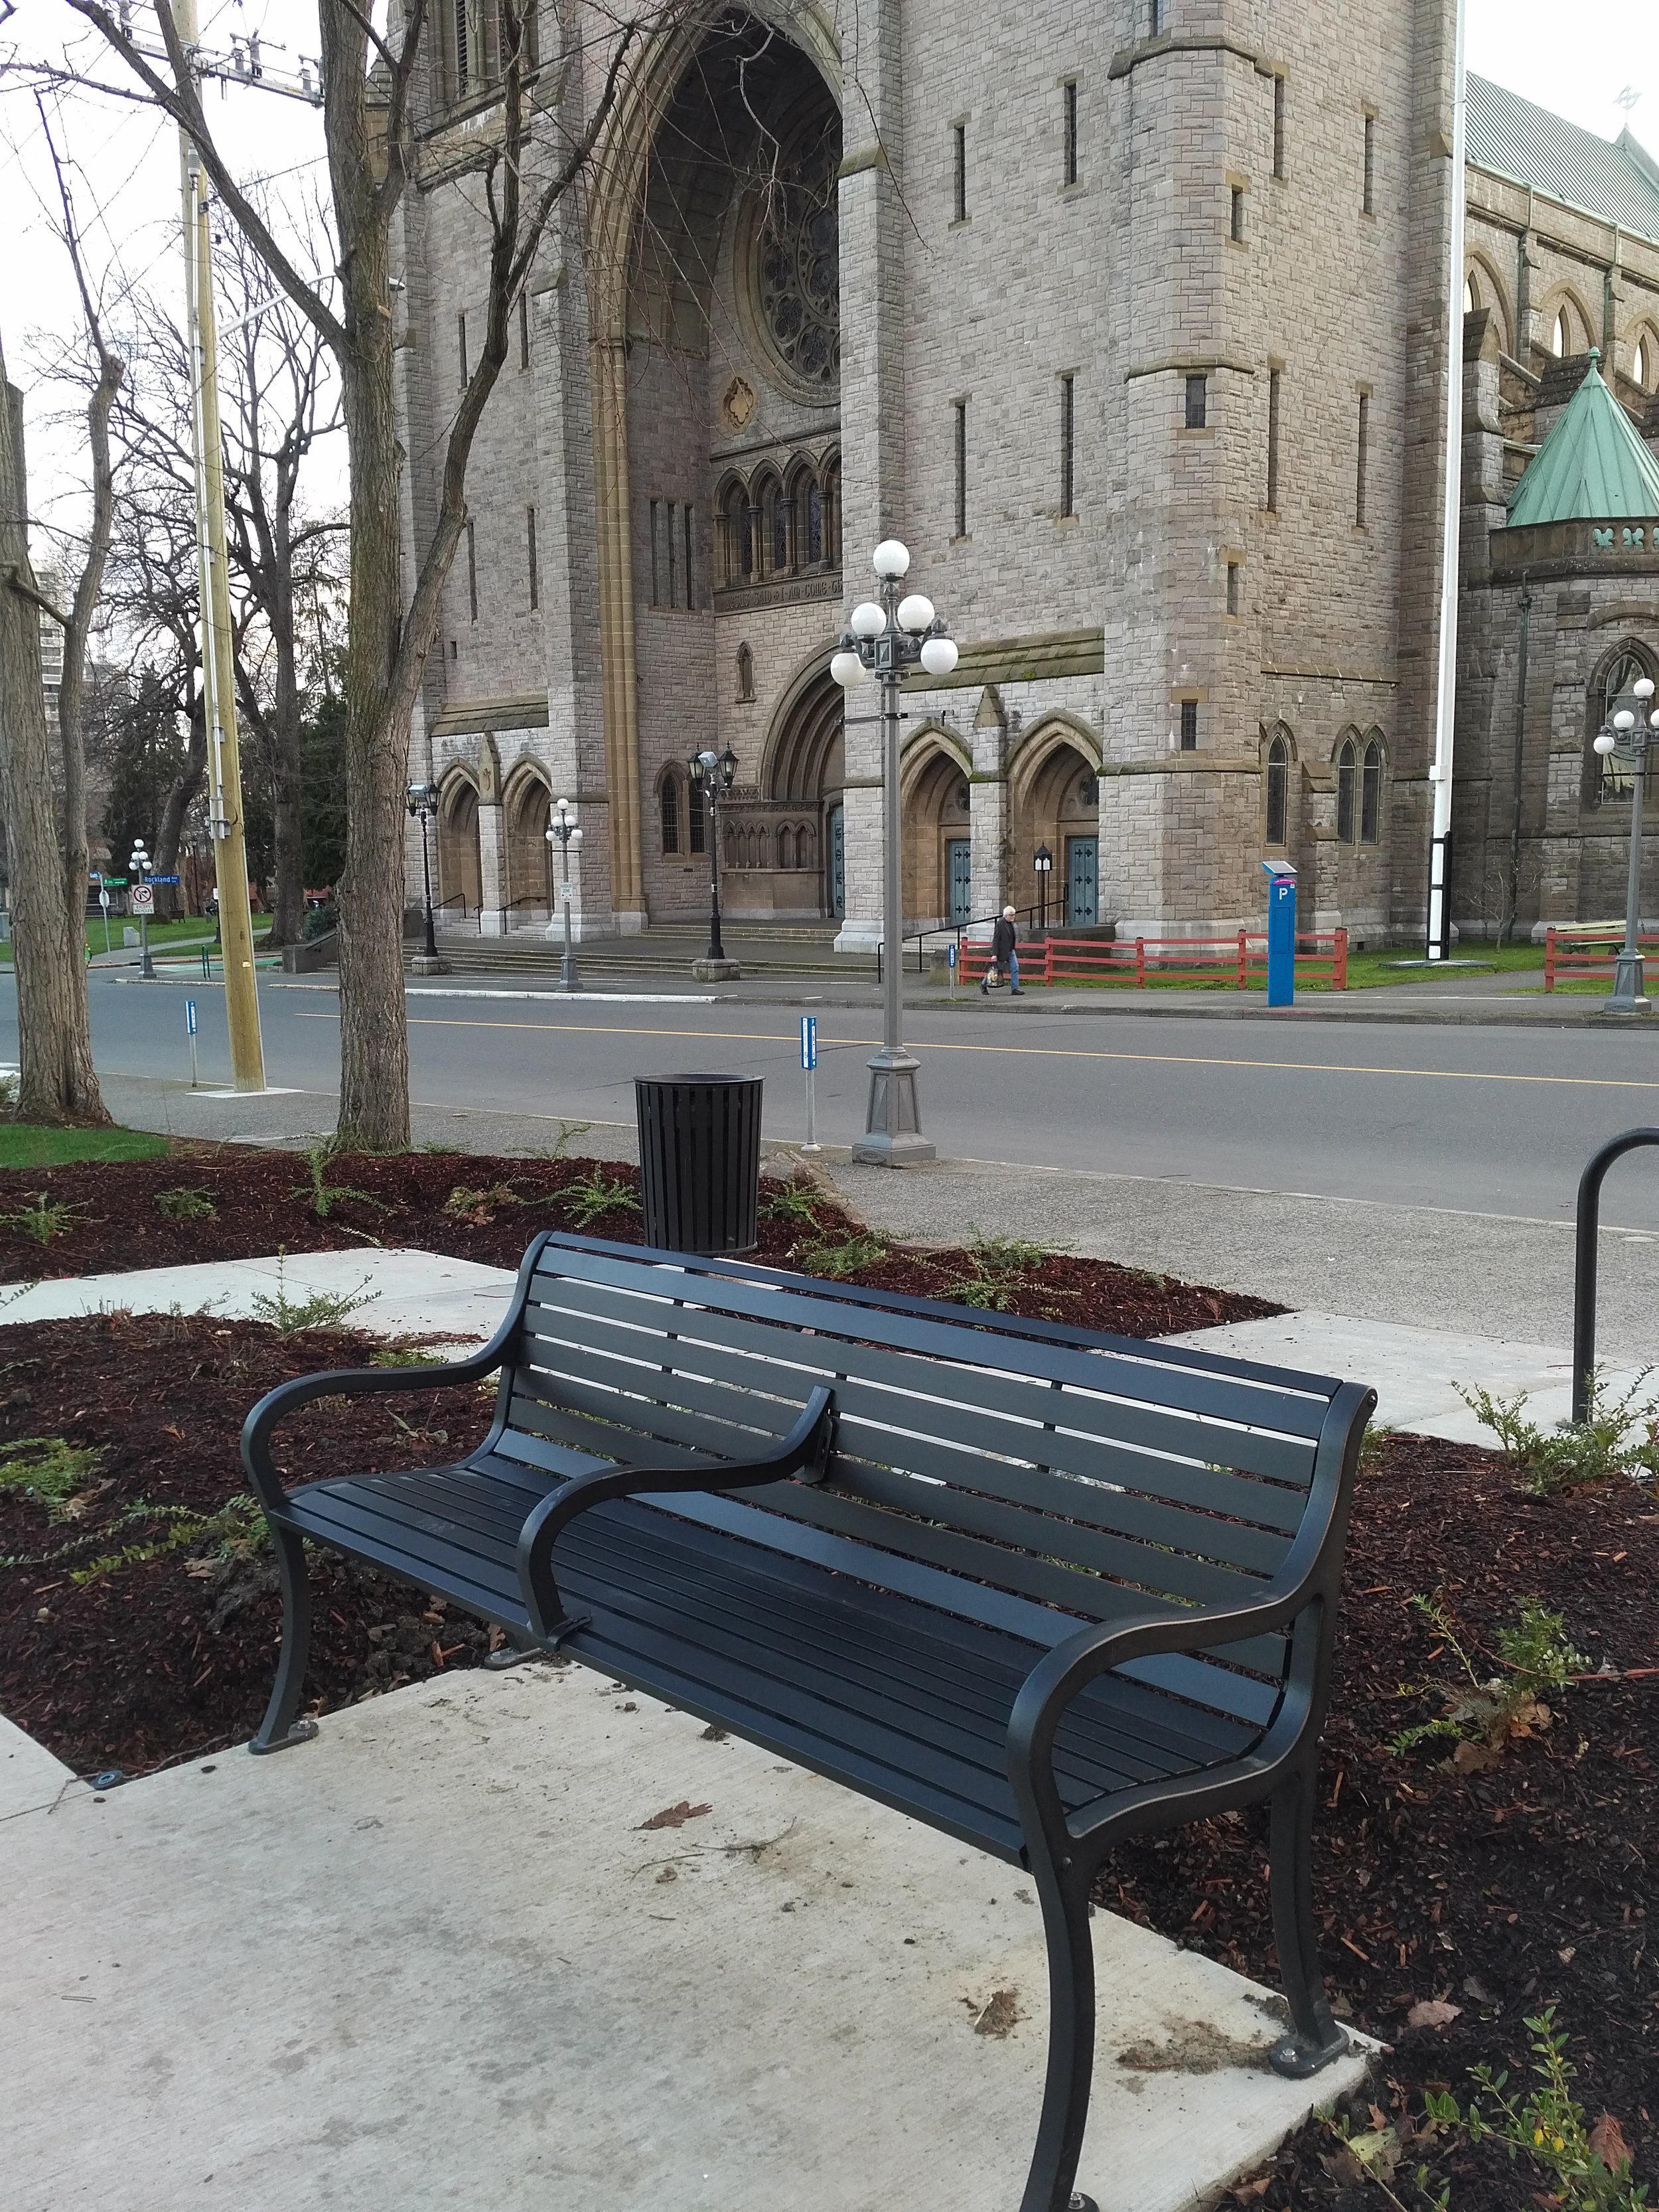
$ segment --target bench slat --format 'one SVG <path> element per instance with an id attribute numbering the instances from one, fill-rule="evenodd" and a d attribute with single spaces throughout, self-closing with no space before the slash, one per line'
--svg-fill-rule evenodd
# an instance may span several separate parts
<path id="1" fill-rule="evenodd" d="M 607 1331 L 604 1310 L 588 1315 L 574 1303 L 561 1309 L 544 1303 L 532 1285 L 532 1303 L 526 1315 L 523 1360 L 563 1376 L 595 1346 L 702 1376 L 741 1395 L 740 1377 L 750 1361 L 774 1390 L 781 1376 L 794 1376 L 803 1401 L 817 1382 L 842 1376 L 912 1396 L 931 1387 L 944 1402 L 1042 1425 L 1063 1403 L 1067 1429 L 1184 1459 L 1212 1460 L 1305 1489 L 1313 1463 L 1313 1447 L 1304 1437 L 1269 1429 L 1273 1410 L 1259 1392 L 1251 1410 L 1260 1426 L 1249 1429 L 1103 1395 L 1119 1378 L 1104 1363 L 1092 1362 L 1055 1388 L 1056 1377 L 1019 1378 L 963 1365 L 963 1358 L 987 1347 L 972 1332 L 957 1332 L 953 1359 L 901 1352 L 872 1344 L 805 1334 L 791 1313 L 765 1322 L 658 1305 L 654 1299 L 635 1298 L 630 1326 Z M 653 1310 L 682 1322 L 670 1344 L 665 1330 L 647 1333 Z"/>
<path id="2" fill-rule="evenodd" d="M 1194 1420 L 1267 1429 L 1313 1447 L 1330 1396 L 1297 1394 L 1289 1377 L 1279 1389 L 1155 1364 L 1120 1354 L 1030 1343 L 969 1325 L 910 1319 L 906 1314 L 860 1314 L 803 1291 L 738 1289 L 732 1297 L 724 1281 L 705 1306 L 672 1297 L 676 1271 L 635 1268 L 633 1287 L 546 1274 L 531 1275 L 526 1328 L 542 1328 L 542 1316 L 614 1321 L 640 1332 L 676 1332 L 689 1341 L 725 1349 L 750 1349 L 768 1359 L 779 1357 L 779 1331 L 840 1347 L 848 1355 L 882 1354 L 896 1361 L 891 1374 L 902 1380 L 906 1359 L 945 1360 L 965 1370 L 987 1389 L 987 1403 L 1018 1411 L 1040 1387 L 1056 1384 L 1083 1391 L 1112 1391 L 1128 1410 L 1191 1435 Z"/>
<path id="3" fill-rule="evenodd" d="M 836 1379 L 836 1404 L 843 1431 L 850 1423 L 922 1431 L 976 1454 L 995 1453 L 1291 1534 L 1298 1525 L 1304 1501 L 1301 1491 L 1231 1473 L 1229 1468 L 1131 1450 L 1109 1438 L 1076 1432 L 1074 1395 L 1046 1391 L 1042 1409 L 1057 1419 L 1059 1429 L 998 1418 L 981 1406 L 876 1389 L 860 1382 Z M 746 1433 L 783 1436 L 798 1415 L 800 1403 L 616 1357 L 607 1348 L 584 1347 L 580 1395 L 572 1395 L 572 1377 L 563 1369 L 515 1370 L 509 1419 L 517 1421 L 522 1411 L 537 1406 L 573 1406 L 636 1427 L 642 1435 L 711 1448 L 709 1423 L 722 1425 L 734 1440 L 726 1448 L 735 1453 L 758 1448 L 740 1439 Z M 939 1473 L 945 1480 L 957 1480 L 956 1455 L 929 1443 L 933 1463 L 906 1457 L 921 1473 Z M 597 1393 L 611 1388 L 624 1395 L 625 1403 L 609 1407 Z M 1228 1443 L 1228 1432 L 1206 1439 L 1211 1449 Z M 544 1358 L 551 1353 L 546 1339 L 534 1340 Z M 525 1423 L 534 1431 L 537 1416 L 523 1411 Z"/>
<path id="4" fill-rule="evenodd" d="M 956 1348 L 945 1355 L 994 1363 L 996 1370 L 1046 1379 L 1083 1380 L 1079 1363 L 1114 1370 L 1113 1389 L 1156 1405 L 1247 1423 L 1261 1419 L 1264 1407 L 1275 1425 L 1316 1439 L 1331 1397 L 1340 1386 L 1338 1379 L 1271 1369 L 1211 1355 L 989 1314 L 972 1322 L 943 1304 L 732 1263 L 707 1266 L 677 1256 L 553 1237 L 529 1288 L 532 1301 L 568 1277 L 592 1288 L 616 1287 L 629 1297 L 658 1291 L 652 1274 L 688 1304 L 766 1320 L 781 1315 L 787 1299 L 792 1325 L 853 1340 L 875 1334 L 882 1343 L 938 1357 L 943 1340 Z M 868 1307 L 864 1327 L 854 1307 L 861 1299 Z M 976 1339 L 976 1351 L 960 1349 Z"/>

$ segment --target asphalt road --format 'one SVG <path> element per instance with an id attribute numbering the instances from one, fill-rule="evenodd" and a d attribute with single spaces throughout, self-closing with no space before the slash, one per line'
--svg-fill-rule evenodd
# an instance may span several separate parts
<path id="1" fill-rule="evenodd" d="M 908 1016 L 928 1132 L 947 1156 L 1556 1221 L 1570 1217 L 1579 1168 L 1596 1143 L 1623 1128 L 1659 1121 L 1659 1024 L 1656 1034 L 1312 1024 L 1295 1030 L 1199 1019 L 1070 1016 L 995 1006 Z M 782 1006 L 561 1003 L 428 995 L 410 998 L 413 1096 L 426 1105 L 632 1124 L 634 1074 L 710 1067 L 764 1076 L 768 1135 L 799 1139 L 804 1125 L 796 1013 Z M 94 1045 L 100 1069 L 112 1075 L 187 1079 L 183 988 L 93 975 Z M 261 994 L 269 1081 L 328 1095 L 337 1087 L 337 1001 L 331 989 L 263 986 Z M 848 1143 L 862 1125 L 866 1057 L 879 1036 L 869 1013 L 824 1007 L 819 1018 L 818 1137 L 828 1145 Z M 1608 1223 L 1659 1228 L 1659 1151 L 1620 1164 L 1607 1188 Z M 223 1079 L 228 1066 L 222 992 L 198 988 L 203 1080 Z M 15 999 L 0 992 L 0 1056 L 15 1056 Z"/>

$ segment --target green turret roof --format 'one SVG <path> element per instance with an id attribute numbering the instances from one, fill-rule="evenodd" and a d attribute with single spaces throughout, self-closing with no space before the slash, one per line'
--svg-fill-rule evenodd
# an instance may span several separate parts
<path id="1" fill-rule="evenodd" d="M 1583 383 L 1525 470 L 1509 508 L 1508 526 L 1517 527 L 1573 520 L 1659 517 L 1659 461 L 1638 434 L 1626 411 L 1599 375 L 1597 350 L 1593 349 Z"/>

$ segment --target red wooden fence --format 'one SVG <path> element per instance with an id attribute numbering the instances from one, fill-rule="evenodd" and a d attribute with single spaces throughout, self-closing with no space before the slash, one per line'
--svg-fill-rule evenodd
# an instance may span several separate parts
<path id="1" fill-rule="evenodd" d="M 1578 931 L 1559 932 L 1553 926 L 1547 933 L 1545 950 L 1545 991 L 1554 991 L 1559 975 L 1564 979 L 1575 975 L 1612 975 L 1623 940 L 1623 927 L 1613 926 L 1606 930 L 1589 933 Z M 1638 948 L 1646 953 L 1659 948 L 1659 937 L 1644 936 L 1638 939 Z"/>
<path id="2" fill-rule="evenodd" d="M 1240 930 L 1233 937 L 1208 940 L 1175 939 L 1107 939 L 1051 934 L 1024 945 L 1018 952 L 1021 984 L 1050 986 L 1092 981 L 1113 982 L 1132 979 L 1138 989 L 1168 976 L 1229 981 L 1240 990 L 1266 984 L 1267 947 L 1265 933 Z M 1298 936 L 1295 972 L 1297 983 L 1325 982 L 1336 991 L 1347 988 L 1347 932 Z M 959 972 L 963 981 L 979 981 L 989 963 L 989 945 L 982 940 L 963 945 Z"/>

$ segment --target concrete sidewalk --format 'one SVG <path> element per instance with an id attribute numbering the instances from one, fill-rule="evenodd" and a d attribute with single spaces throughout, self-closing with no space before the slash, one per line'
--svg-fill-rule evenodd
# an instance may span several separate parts
<path id="1" fill-rule="evenodd" d="M 234 1750 L 93 1796 L 84 1787 L 0 1824 L 0 1875 L 8 1899 L 6 2185 L 8 2212 L 451 2212 L 481 2204 L 510 2212 L 1002 2212 L 1018 2201 L 1039 2112 L 1048 2008 L 1040 1919 L 1026 1876 L 736 1740 L 709 1742 L 699 1723 L 571 1663 L 437 1679 L 326 1717 L 317 1742 L 263 1761 Z M 1109 2212 L 1186 2212 L 1264 2158 L 1310 2111 L 1357 2084 L 1364 2062 L 1352 2057 L 1303 2085 L 1279 2080 L 1262 2062 L 1278 2028 L 1271 1993 L 1150 1932 L 1103 1913 L 1093 1921 L 1100 2000 L 1093 2109 L 1079 2182 Z M 683 1802 L 703 1809 L 680 1827 L 640 1832 L 653 1814 Z M 994 1996 L 1011 2033 L 975 2032 Z"/>

